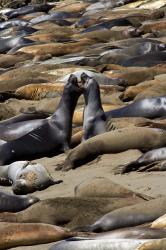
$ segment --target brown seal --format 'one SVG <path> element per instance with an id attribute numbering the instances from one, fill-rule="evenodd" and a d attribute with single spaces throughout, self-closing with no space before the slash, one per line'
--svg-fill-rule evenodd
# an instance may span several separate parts
<path id="1" fill-rule="evenodd" d="M 93 159 L 102 154 L 113 153 L 117 153 L 125 151 L 131 149 L 138 149 L 145 152 L 155 148 L 163 147 L 166 142 L 166 135 L 165 130 L 140 127 L 130 127 L 128 128 L 120 129 L 104 133 L 105 134 L 98 135 L 82 143 L 73 149 L 69 152 L 64 164 L 60 168 L 58 165 L 58 170 L 61 169 L 65 171 L 76 168 L 77 167 L 88 162 Z"/>
<path id="2" fill-rule="evenodd" d="M 13 247 L 22 246 L 41 244 L 57 241 L 62 240 L 66 238 L 68 238 L 77 234 L 68 231 L 60 227 L 55 226 L 51 225 L 35 223 L 13 223 L 1 222 L 0 225 L 0 235 L 1 233 L 0 249 L 8 249 Z"/>

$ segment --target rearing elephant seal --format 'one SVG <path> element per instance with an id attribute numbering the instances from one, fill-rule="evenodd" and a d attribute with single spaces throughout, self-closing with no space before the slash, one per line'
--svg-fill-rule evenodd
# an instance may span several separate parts
<path id="1" fill-rule="evenodd" d="M 31 193 L 37 190 L 42 190 L 52 185 L 57 184 L 63 182 L 60 180 L 53 180 L 53 179 L 49 173 L 42 164 L 38 163 L 31 163 L 27 161 L 19 161 L 5 166 L 1 166 L 0 171 L 0 184 L 7 183 L 9 182 L 11 184 L 12 182 L 12 188 L 14 193 L 17 194 L 24 194 Z"/>
<path id="2" fill-rule="evenodd" d="M 0 194 L 0 212 L 18 212 L 27 208 L 35 203 L 39 201 L 39 198 L 38 198 L 34 196 L 28 196 L 22 195 L 19 196 L 4 192 L 1 191 Z"/>
<path id="3" fill-rule="evenodd" d="M 83 125 L 83 129 L 84 131 L 83 136 L 83 140 L 86 140 L 96 135 L 106 132 L 106 117 L 104 111 L 102 107 L 100 96 L 100 89 L 98 84 L 95 79 L 92 78 L 87 75 L 88 74 L 82 73 L 81 78 L 81 80 L 84 85 L 84 90 L 85 106 L 83 116 L 83 121 L 84 119 Z"/>
<path id="4" fill-rule="evenodd" d="M 72 121 L 73 113 L 78 99 L 82 92 L 82 88 L 77 84 L 77 78 L 73 75 L 71 75 L 67 84 L 65 85 L 61 100 L 55 112 L 52 116 L 47 119 L 43 119 L 38 126 L 37 126 L 32 130 L 30 132 L 26 133 L 17 139 L 4 143 L 0 145 L 0 165 L 8 164 L 16 160 L 25 160 L 33 159 L 44 156 L 50 156 L 55 155 L 68 149 L 70 144 L 71 139 Z M 27 124 L 30 125 L 32 121 L 27 121 Z"/>

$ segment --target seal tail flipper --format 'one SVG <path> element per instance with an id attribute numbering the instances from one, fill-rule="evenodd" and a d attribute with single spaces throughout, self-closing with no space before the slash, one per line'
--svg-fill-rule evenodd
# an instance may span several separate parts
<path id="1" fill-rule="evenodd" d="M 52 181 L 52 185 L 57 184 L 59 184 L 63 182 L 63 180 L 50 180 Z"/>
<path id="2" fill-rule="evenodd" d="M 122 165 L 117 166 L 119 167 L 114 168 L 114 172 L 115 176 L 117 174 L 122 174 L 127 173 L 131 171 L 137 170 L 139 166 L 138 161 L 131 161 L 133 162 Z"/>

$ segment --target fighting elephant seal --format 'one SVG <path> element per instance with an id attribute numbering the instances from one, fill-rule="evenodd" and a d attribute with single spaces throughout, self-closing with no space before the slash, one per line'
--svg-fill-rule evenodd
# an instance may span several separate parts
<path id="1" fill-rule="evenodd" d="M 19 196 L 8 193 L 1 191 L 0 192 L 0 201 L 1 199 L 0 206 L 0 212 L 18 212 L 27 208 L 35 203 L 39 201 L 39 199 L 37 197 L 33 196 L 24 196 L 26 195 Z"/>
<path id="2" fill-rule="evenodd" d="M 82 140 L 86 140 L 96 135 L 106 132 L 106 117 L 104 111 L 102 107 L 100 96 L 100 91 L 99 86 L 95 79 L 92 78 L 87 75 L 88 74 L 82 73 L 81 78 L 84 88 L 85 108 L 84 107 L 83 118 L 84 122 L 83 123 L 83 131 L 84 131 Z"/>
<path id="3" fill-rule="evenodd" d="M 68 231 L 65 229 L 56 226 L 38 223 L 8 223 L 4 222 L 3 224 L 1 221 L 0 226 L 0 232 L 1 238 L 0 245 L 0 249 L 8 249 L 14 247 L 20 246 L 24 246 L 48 243 L 50 242 L 59 241 L 70 237 L 74 235 L 76 235 L 76 233 Z"/>
<path id="4" fill-rule="evenodd" d="M 34 120 L 25 122 L 24 126 L 27 127 L 31 126 L 31 122 L 34 123 L 34 128 L 30 131 L 23 131 L 24 127 L 18 125 L 18 131 L 16 126 L 16 134 L 18 134 L 17 139 L 12 140 L 5 143 L 3 141 L 0 147 L 0 164 L 2 165 L 10 163 L 15 160 L 25 160 L 34 159 L 38 157 L 55 155 L 68 149 L 70 144 L 71 138 L 72 123 L 72 119 L 75 107 L 78 99 L 82 92 L 82 88 L 80 88 L 74 75 L 71 76 L 68 82 L 65 86 L 60 103 L 55 112 L 52 116 L 47 119 L 39 120 Z M 19 129 L 21 129 L 22 133 L 21 137 L 19 137 Z M 13 132 L 14 135 L 14 129 Z"/>
<path id="5" fill-rule="evenodd" d="M 69 151 L 68 155 L 63 165 L 58 166 L 58 170 L 63 169 L 61 170 L 68 171 L 69 169 L 73 169 L 94 159 L 98 156 L 103 154 L 114 153 L 119 153 L 131 149 L 138 149 L 144 152 L 146 152 L 153 149 L 158 148 L 165 146 L 166 142 L 166 135 L 165 130 L 140 127 L 127 127 L 129 128 L 118 129 L 114 131 L 107 132 L 103 134 L 93 137 L 88 140 L 83 142 L 75 148 Z"/>
<path id="6" fill-rule="evenodd" d="M 10 185 L 12 182 L 12 189 L 15 194 L 24 194 L 31 193 L 37 190 L 42 190 L 52 185 L 61 183 L 63 181 L 59 180 L 54 180 L 46 169 L 42 164 L 38 163 L 31 163 L 27 161 L 19 161 L 5 166 L 1 166 L 0 171 L 0 182 L 3 186 L 3 183 L 7 184 L 9 181 Z"/>

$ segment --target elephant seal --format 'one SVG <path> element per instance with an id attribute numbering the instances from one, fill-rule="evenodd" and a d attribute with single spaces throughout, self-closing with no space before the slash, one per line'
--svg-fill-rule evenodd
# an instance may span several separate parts
<path id="1" fill-rule="evenodd" d="M 115 26 L 130 26 L 131 24 L 132 23 L 125 18 L 118 18 L 120 19 L 115 19 L 107 21 L 105 21 L 99 24 L 93 25 L 84 30 L 79 33 L 82 34 L 98 30 L 103 29 L 110 29 Z"/>
<path id="2" fill-rule="evenodd" d="M 71 232 L 63 228 L 51 225 L 35 223 L 7 223 L 3 222 L 5 223 L 0 223 L 0 235 L 1 233 L 0 249 L 8 249 L 13 247 L 22 246 L 41 244 L 58 241 L 77 235 L 77 233 Z"/>
<path id="3" fill-rule="evenodd" d="M 158 239 L 165 238 L 166 236 L 166 229 L 158 229 L 140 226 L 138 227 L 136 227 L 124 228 L 97 234 L 90 236 L 90 238 L 95 239 Z"/>
<path id="4" fill-rule="evenodd" d="M 18 212 L 25 209 L 39 201 L 39 198 L 35 197 L 36 196 L 31 196 L 21 195 L 19 196 L 11 194 L 6 192 L 0 191 L 0 201 L 1 199 L 0 206 L 0 212 Z"/>
<path id="5" fill-rule="evenodd" d="M 77 78 L 72 74 L 67 84 L 65 85 L 61 100 L 55 112 L 52 116 L 47 119 L 40 120 L 36 120 L 39 125 L 39 126 L 34 125 L 34 129 L 27 133 L 22 131 L 22 136 L 17 139 L 10 141 L 5 143 L 0 146 L 0 165 L 8 164 L 15 160 L 25 160 L 34 159 L 38 157 L 55 155 L 68 149 L 71 141 L 72 119 L 73 115 L 76 104 L 79 97 L 82 93 L 82 89 L 77 82 Z M 27 126 L 31 125 L 30 121 L 27 121 Z"/>
<path id="6" fill-rule="evenodd" d="M 5 28 L 10 28 L 16 26 L 20 26 L 25 27 L 23 26 L 28 26 L 29 22 L 22 20 L 17 19 L 8 21 L 4 22 L 1 22 L 0 25 L 0 30 L 7 29 Z"/>
<path id="7" fill-rule="evenodd" d="M 166 160 L 166 147 L 161 147 L 163 148 L 154 149 L 147 152 L 141 156 L 135 161 L 128 163 L 130 164 L 123 165 L 116 169 L 116 173 L 118 173 L 118 172 L 122 174 L 122 173 L 126 173 L 132 171 L 138 170 L 141 166 L 147 166 L 147 168 L 151 167 L 157 162 L 161 161 Z M 144 170 L 146 169 L 145 167 Z"/>
<path id="8" fill-rule="evenodd" d="M 151 119 L 164 116 L 166 115 L 166 97 L 164 96 L 160 97 L 157 97 L 147 98 L 139 100 L 137 100 L 130 104 L 124 107 L 106 112 L 106 116 L 107 118 L 130 117 L 138 117 L 151 118 Z"/>
<path id="9" fill-rule="evenodd" d="M 23 47 L 25 45 L 32 45 L 33 41 L 30 40 L 22 37 L 23 36 L 18 36 L 16 37 L 11 37 L 3 39 L 4 38 L 0 38 L 0 53 L 3 53 L 11 49 L 16 46 L 20 46 Z"/>
<path id="10" fill-rule="evenodd" d="M 135 249 L 138 250 L 162 250 L 166 249 L 166 239 L 157 239 L 159 240 L 154 240 L 147 242 L 143 243 Z"/>
<path id="11" fill-rule="evenodd" d="M 148 128 L 140 127 L 127 127 L 129 128 L 118 129 L 114 131 L 107 132 L 103 134 L 93 137 L 88 140 L 83 142 L 69 152 L 67 157 L 64 163 L 60 166 L 58 166 L 57 170 L 69 171 L 69 169 L 73 169 L 94 159 L 98 156 L 103 154 L 114 153 L 119 153 L 131 149 L 137 149 L 146 152 L 155 148 L 159 148 L 165 146 L 166 140 L 166 135 L 165 130 Z"/>
<path id="12" fill-rule="evenodd" d="M 129 67 L 137 66 L 144 67 L 149 67 L 164 63 L 166 60 L 166 52 L 153 52 L 151 53 L 150 53 L 139 56 L 134 57 L 130 59 L 126 60 L 122 63 L 122 66 Z"/>
<path id="13" fill-rule="evenodd" d="M 53 246 L 48 249 L 51 250 L 76 250 L 74 249 L 80 250 L 84 249 L 85 250 L 94 250 L 98 249 L 103 250 L 132 250 L 139 246 L 140 244 L 151 240 L 147 240 L 121 239 L 108 239 L 100 240 L 102 239 L 96 240 L 89 240 L 85 238 L 73 238 L 66 241 L 62 241 Z"/>
<path id="14" fill-rule="evenodd" d="M 106 132 L 106 117 L 104 111 L 102 107 L 100 95 L 100 89 L 98 84 L 95 79 L 94 79 L 90 77 L 86 74 L 82 72 L 81 78 L 84 88 L 85 108 L 84 107 L 83 118 L 83 131 L 84 131 L 83 135 L 82 140 L 86 140 L 96 135 Z"/>
<path id="15" fill-rule="evenodd" d="M 0 182 L 2 186 L 4 182 L 6 185 L 9 181 L 10 185 L 12 182 L 12 189 L 14 193 L 18 195 L 23 194 L 23 195 L 34 192 L 34 191 L 46 189 L 48 187 L 52 185 L 61 183 L 62 181 L 63 180 L 59 180 L 55 181 L 43 165 L 39 163 L 31 163 L 27 161 L 19 161 L 5 166 L 1 166 L 0 171 Z"/>
<path id="16" fill-rule="evenodd" d="M 47 12 L 53 8 L 54 7 L 53 5 L 43 4 L 38 4 L 34 5 L 31 5 L 18 8 L 19 9 L 12 10 L 6 13 L 5 15 L 8 19 L 15 18 L 21 15 L 32 14 L 30 13 L 39 12 Z"/>
<path id="17" fill-rule="evenodd" d="M 165 214 L 166 208 L 165 210 L 166 200 L 165 198 L 159 198 L 153 200 L 142 202 L 139 204 L 134 205 L 121 208 L 115 210 L 105 215 L 99 219 L 94 223 L 91 225 L 83 227 L 80 227 L 79 230 L 84 231 L 95 232 L 99 232 L 110 231 L 115 229 L 127 227 L 131 227 L 154 221 L 156 219 L 164 214 Z"/>
<path id="18" fill-rule="evenodd" d="M 7 222 L 30 223 L 28 222 L 35 223 L 45 223 L 64 226 L 68 228 L 75 228 L 81 225 L 83 226 L 89 224 L 93 223 L 95 221 L 103 215 L 118 208 L 130 205 L 137 204 L 145 200 L 138 196 L 129 196 L 131 197 L 119 198 L 121 197 L 115 198 L 86 198 L 66 197 L 62 197 L 44 200 L 37 203 L 25 210 L 17 213 L 10 213 L 8 212 L 4 213 L 0 213 L 0 221 Z"/>

